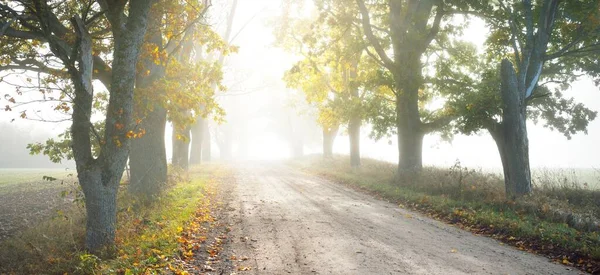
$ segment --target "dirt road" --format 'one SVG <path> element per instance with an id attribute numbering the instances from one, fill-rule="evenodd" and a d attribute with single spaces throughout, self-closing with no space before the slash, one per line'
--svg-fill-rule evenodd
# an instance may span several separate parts
<path id="1" fill-rule="evenodd" d="M 232 253 L 250 258 L 241 264 L 251 268 L 243 274 L 450 274 L 577 274 L 581 272 L 551 262 L 546 258 L 523 252 L 485 237 L 481 237 L 401 208 L 396 205 L 378 200 L 331 182 L 283 166 L 260 164 L 239 166 L 234 180 L 225 187 L 231 198 L 228 203 L 229 221 L 233 230 L 230 235 Z"/>

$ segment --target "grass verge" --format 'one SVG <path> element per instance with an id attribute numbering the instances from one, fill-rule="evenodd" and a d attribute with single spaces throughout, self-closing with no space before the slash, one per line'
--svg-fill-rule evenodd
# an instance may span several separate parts
<path id="1" fill-rule="evenodd" d="M 458 164 L 449 169 L 427 167 L 419 174 L 397 176 L 395 164 L 365 159 L 359 169 L 350 169 L 348 157 L 338 156 L 332 160 L 323 160 L 319 155 L 291 161 L 290 165 L 301 168 L 306 171 L 372 194 L 381 198 L 427 214 L 432 217 L 454 224 L 478 234 L 488 235 L 515 246 L 519 249 L 547 255 L 556 261 L 593 273 L 600 272 L 600 229 L 596 224 L 600 211 L 597 198 L 599 191 L 576 187 L 572 182 L 559 185 L 549 183 L 537 182 L 534 195 L 515 202 L 504 201 L 503 180 L 495 175 L 467 169 Z"/>
<path id="2" fill-rule="evenodd" d="M 202 217 L 210 218 L 211 200 L 218 182 L 213 180 L 217 175 L 228 173 L 220 166 L 211 164 L 191 169 L 189 179 L 172 184 L 168 188 L 155 202 L 148 206 L 138 207 L 135 201 L 124 192 L 119 196 L 118 221 L 115 255 L 109 259 L 101 259 L 82 250 L 85 220 L 84 209 L 75 205 L 69 210 L 18 235 L 0 243 L 0 274 L 156 274 L 163 273 L 180 274 L 182 269 L 177 259 L 185 257 L 190 248 L 182 247 L 181 233 L 192 223 L 196 226 L 202 222 Z"/>

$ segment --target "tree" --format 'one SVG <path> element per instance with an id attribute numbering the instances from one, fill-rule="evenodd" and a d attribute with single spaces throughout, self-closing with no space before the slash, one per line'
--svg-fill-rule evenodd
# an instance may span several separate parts
<path id="1" fill-rule="evenodd" d="M 174 90 L 177 85 L 170 85 L 165 79 L 168 73 L 174 71 L 169 68 L 169 64 L 173 64 L 172 59 L 180 53 L 184 42 L 194 40 L 208 49 L 228 52 L 221 40 L 208 26 L 199 23 L 208 9 L 207 1 L 158 1 L 151 9 L 149 32 L 141 49 L 140 60 L 136 67 L 136 87 L 134 97 L 134 113 L 135 127 L 127 136 L 133 139 L 130 151 L 131 179 L 128 190 L 145 202 L 150 202 L 160 191 L 166 180 L 166 158 L 164 144 L 166 112 L 173 112 L 183 105 L 189 109 L 188 101 L 195 105 L 205 103 L 209 107 L 201 111 L 193 108 L 197 114 L 214 113 L 218 116 L 222 112 L 211 98 L 213 92 L 205 93 L 203 80 L 207 79 L 218 84 L 221 76 L 220 69 L 210 63 L 202 63 L 202 66 L 175 66 L 176 70 L 192 81 L 188 82 L 194 89 L 185 88 Z M 39 89 L 44 92 L 44 99 L 33 102 L 60 102 L 54 109 L 62 113 L 70 115 L 72 101 L 68 91 L 69 86 L 61 88 L 61 72 L 54 72 L 41 80 Z M 60 136 L 61 140 L 50 139 L 44 144 L 40 143 L 29 145 L 32 153 L 43 153 L 49 155 L 52 161 L 58 162 L 63 158 L 73 159 L 73 155 L 70 151 L 71 137 L 70 132 Z M 93 111 L 98 115 L 104 115 L 108 102 L 105 94 L 100 92 L 94 95 Z M 103 40 L 107 43 L 96 43 L 94 51 L 103 54 L 109 49 L 105 46 L 113 41 L 99 26 L 92 26 L 98 29 L 94 35 L 104 34 Z M 105 63 L 95 62 L 103 66 L 94 70 L 94 76 L 101 80 L 106 87 L 111 87 L 105 75 L 111 68 Z M 52 89 L 47 86 L 57 86 L 62 92 L 57 101 L 50 93 Z M 98 140 L 92 143 L 95 153 L 99 152 Z M 14 107 L 27 104 L 32 102 L 15 103 Z M 189 120 L 192 118 L 173 116 L 177 119 Z M 102 126 L 98 124 L 95 128 L 102 131 Z M 21 115 L 26 118 L 24 110 Z M 103 58 L 111 58 L 107 55 Z"/>
<path id="2" fill-rule="evenodd" d="M 152 8 L 150 12 L 148 29 L 145 40 L 145 47 L 139 62 L 136 78 L 136 86 L 134 112 L 138 126 L 145 133 L 132 140 L 129 160 L 131 174 L 128 190 L 130 193 L 146 202 L 150 200 L 160 192 L 167 180 L 167 163 L 164 137 L 167 112 L 166 108 L 155 100 L 158 94 L 165 92 L 163 91 L 149 90 L 155 81 L 163 77 L 166 69 L 163 62 L 161 62 L 159 53 L 163 47 L 163 24 L 162 19 L 165 13 L 164 0 Z"/>
<path id="3" fill-rule="evenodd" d="M 462 51 L 455 51 L 438 64 L 436 86 L 447 92 L 451 111 L 460 115 L 455 125 L 458 132 L 469 134 L 485 129 L 490 133 L 497 145 L 503 165 L 507 198 L 513 199 L 532 192 L 526 122 L 527 118 L 536 121 L 542 119 L 546 126 L 558 130 L 568 137 L 577 132 L 586 132 L 587 125 L 598 114 L 571 99 L 565 99 L 562 92 L 580 75 L 577 71 L 593 75 L 598 75 L 598 66 L 589 62 L 589 58 L 597 55 L 599 38 L 598 19 L 598 3 L 594 1 L 581 2 L 577 4 L 551 0 L 546 0 L 533 4 L 529 1 L 502 1 L 484 16 L 492 31 L 487 43 L 487 56 L 477 57 L 472 47 L 464 47 Z M 558 84 L 552 93 L 552 84 Z"/>
<path id="4" fill-rule="evenodd" d="M 405 1 L 381 1 L 367 2 L 363 0 L 356 0 L 349 4 L 357 4 L 360 14 L 360 22 L 370 46 L 366 52 L 387 70 L 381 74 L 383 83 L 388 83 L 394 95 L 395 120 L 394 125 L 397 130 L 399 157 L 398 172 L 422 169 L 422 143 L 424 135 L 440 129 L 450 121 L 451 117 L 441 116 L 422 117 L 423 106 L 421 98 L 430 98 L 423 95 L 425 83 L 423 73 L 424 63 L 423 59 L 431 48 L 432 42 L 442 34 L 454 31 L 455 25 L 446 19 L 457 13 L 467 13 L 472 6 L 483 7 L 487 6 L 487 1 L 476 2 L 460 1 L 409 0 Z M 379 120 L 387 124 L 386 119 Z M 386 127 L 376 126 L 384 130 Z M 394 53 L 390 58 L 390 51 Z"/>
<path id="5" fill-rule="evenodd" d="M 8 63 L 15 65 L 29 63 L 21 69 L 52 74 L 54 70 L 65 71 L 72 85 L 73 99 L 71 135 L 72 139 L 71 145 L 73 156 L 77 166 L 78 178 L 84 194 L 87 216 L 85 246 L 90 252 L 97 252 L 114 243 L 116 220 L 116 195 L 127 158 L 130 139 L 128 135 L 133 129 L 133 96 L 137 59 L 146 29 L 147 17 L 152 1 L 133 0 L 129 1 L 68 2 L 28 1 L 13 1 L 10 5 L 0 4 L 0 11 L 4 17 L 12 20 L 2 22 L 5 41 L 12 41 L 23 46 L 19 50 L 26 50 L 31 53 L 49 52 L 50 56 L 60 62 L 60 68 L 54 68 L 59 64 L 53 63 L 49 66 L 37 60 L 38 54 L 32 56 L 16 54 L 9 58 Z M 109 98 L 104 125 L 104 132 L 101 136 L 92 125 L 91 117 L 94 97 L 92 82 L 94 71 L 99 71 L 96 77 L 109 84 Z M 95 42 L 88 25 L 101 20 L 104 27 L 109 25 L 113 38 L 113 45 L 109 47 L 112 53 L 112 71 L 107 72 L 104 61 L 94 51 Z M 99 143 L 100 151 L 96 157 L 92 151 L 92 134 Z M 66 22 L 70 22 L 70 29 Z"/>
<path id="6" fill-rule="evenodd" d="M 201 60 L 196 62 L 192 54 L 200 55 L 200 52 L 192 52 L 193 46 L 193 40 L 187 40 L 179 56 L 171 60 L 165 79 L 160 84 L 162 88 L 167 90 L 166 98 L 169 102 L 169 118 L 173 123 L 173 164 L 177 167 L 187 170 L 189 166 L 189 150 L 191 126 L 200 118 L 213 115 L 216 120 L 221 121 L 225 114 L 215 100 L 214 96 L 216 91 L 213 87 L 217 86 L 219 90 L 226 90 L 220 83 L 222 78 L 221 64 L 217 62 Z M 219 50 L 226 54 L 230 53 L 230 48 L 225 46 L 215 33 L 211 33 L 211 41 L 219 41 L 218 44 L 206 48 L 206 51 Z"/>
<path id="7" fill-rule="evenodd" d="M 364 119 L 363 100 L 365 94 L 371 92 L 365 87 L 367 70 L 373 69 L 365 59 L 364 44 L 360 36 L 360 29 L 353 24 L 345 24 L 352 10 L 342 9 L 335 13 L 335 17 L 329 16 L 323 11 L 322 15 L 313 21 L 299 19 L 289 22 L 291 17 L 287 16 L 281 30 L 277 32 L 279 44 L 288 50 L 302 55 L 304 59 L 296 63 L 286 74 L 284 78 L 289 88 L 296 88 L 303 91 L 307 101 L 318 109 L 319 117 L 317 121 L 323 128 L 323 152 L 325 157 L 331 157 L 333 141 L 341 124 L 346 124 L 350 140 L 350 160 L 351 166 L 356 167 L 360 166 L 360 128 Z"/>

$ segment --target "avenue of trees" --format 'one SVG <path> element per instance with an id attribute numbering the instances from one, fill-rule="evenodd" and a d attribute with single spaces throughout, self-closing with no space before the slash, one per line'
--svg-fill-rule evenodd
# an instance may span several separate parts
<path id="1" fill-rule="evenodd" d="M 72 121 L 72 127 L 57 138 L 27 146 L 32 153 L 43 153 L 56 163 L 68 158 L 75 161 L 79 183 L 85 196 L 86 216 L 85 248 L 92 252 L 100 252 L 114 243 L 117 205 L 117 193 L 127 161 L 131 167 L 131 179 L 127 190 L 143 203 L 151 202 L 161 191 L 167 180 L 167 159 L 165 147 L 165 127 L 167 120 L 173 122 L 173 165 L 187 170 L 191 125 L 201 119 L 223 120 L 224 112 L 217 104 L 213 94 L 219 90 L 223 90 L 221 65 L 223 57 L 235 51 L 206 22 L 206 14 L 212 3 L 206 0 L 188 1 L 141 0 L 121 1 L 103 0 L 85 1 L 20 0 L 16 1 L 0 1 L 0 69 L 3 83 L 15 86 L 15 94 L 7 94 L 3 97 L 8 101 L 4 111 L 18 111 L 21 117 L 45 121 L 54 121 L 26 107 L 36 104 L 46 104 L 64 117 L 55 121 Z"/>
<path id="2" fill-rule="evenodd" d="M 350 166 L 360 167 L 360 134 L 362 125 L 371 124 L 373 137 L 396 136 L 399 151 L 398 174 L 417 173 L 422 169 L 423 136 L 437 132 L 450 139 L 455 134 L 489 133 L 496 142 L 503 166 L 507 198 L 514 199 L 532 192 L 528 150 L 527 120 L 539 121 L 569 137 L 585 130 L 597 113 L 565 95 L 570 83 L 583 76 L 597 78 L 600 71 L 600 2 L 593 0 L 498 0 L 478 1 L 456 0 L 313 0 L 316 12 L 307 17 L 302 12 L 306 3 L 301 0 L 285 0 L 284 10 L 274 31 L 278 45 L 301 58 L 283 76 L 288 87 L 300 91 L 308 103 L 315 107 L 323 135 L 323 155 L 328 158 L 333 156 L 333 144 L 339 131 L 347 131 L 350 138 Z M 55 139 L 29 145 L 30 152 L 47 154 L 53 162 L 74 159 L 87 210 L 85 247 L 93 253 L 114 245 L 118 189 L 127 161 L 132 168 L 128 191 L 142 202 L 151 202 L 167 182 L 167 161 L 165 141 L 166 121 L 173 123 L 173 166 L 182 169 L 211 157 L 208 120 L 222 121 L 225 114 L 214 95 L 224 89 L 222 68 L 225 57 L 237 50 L 229 43 L 238 0 L 231 0 L 222 36 L 206 20 L 212 4 L 210 0 L 93 0 L 71 1 L 43 0 L 0 0 L 0 81 L 15 87 L 14 92 L 3 95 L 3 110 L 17 112 L 23 118 L 35 118 L 37 111 L 26 108 L 32 104 L 45 104 L 72 123 L 70 129 Z M 473 20 L 484 22 L 487 32 L 485 47 L 481 52 L 465 38 L 464 32 Z M 218 137 L 222 155 L 230 147 L 231 129 L 224 129 Z M 302 140 L 298 142 L 298 154 L 302 153 Z M 52 120 L 38 115 L 39 120 Z M 298 136 L 291 130 L 290 137 Z"/>
<path id="3" fill-rule="evenodd" d="M 340 126 L 347 127 L 351 142 L 350 155 L 359 156 L 357 129 L 364 120 L 372 125 L 372 136 L 377 138 L 396 135 L 399 153 L 398 174 L 419 172 L 422 167 L 423 136 L 437 131 L 447 138 L 459 133 L 468 135 L 486 131 L 494 138 L 502 161 L 507 198 L 513 199 L 532 192 L 529 162 L 529 144 L 526 120 L 538 121 L 570 138 L 573 133 L 586 132 L 588 123 L 598 114 L 563 94 L 571 82 L 583 76 L 597 77 L 600 68 L 597 57 L 600 52 L 600 2 L 547 0 L 454 1 L 414 0 L 389 1 L 339 0 L 313 0 L 316 11 L 308 17 L 300 12 L 307 3 L 303 1 L 287 1 L 275 32 L 280 46 L 302 58 L 286 72 L 284 79 L 289 87 L 301 90 L 307 99 L 319 112 L 318 121 L 323 129 L 323 154 L 330 158 L 333 140 Z M 465 29 L 474 20 L 485 23 L 487 39 L 482 53 L 466 39 Z M 360 161 L 351 157 L 351 166 L 358 166 Z"/>

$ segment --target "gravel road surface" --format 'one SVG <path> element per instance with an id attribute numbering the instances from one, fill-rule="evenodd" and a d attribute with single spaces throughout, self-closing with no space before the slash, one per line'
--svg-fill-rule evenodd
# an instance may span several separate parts
<path id="1" fill-rule="evenodd" d="M 521 251 L 492 239 L 473 234 L 383 201 L 320 178 L 297 171 L 287 166 L 258 163 L 238 166 L 234 177 L 225 184 L 224 189 L 227 194 L 228 219 L 232 229 L 230 236 L 232 254 L 250 259 L 238 264 L 250 269 L 237 274 L 581 274 L 581 272 L 552 262 L 546 258 Z"/>

